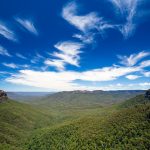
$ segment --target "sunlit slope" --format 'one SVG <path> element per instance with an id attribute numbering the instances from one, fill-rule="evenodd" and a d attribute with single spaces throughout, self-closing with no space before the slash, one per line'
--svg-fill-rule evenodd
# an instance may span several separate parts
<path id="1" fill-rule="evenodd" d="M 20 103 L 10 100 L 7 101 L 2 103 L 0 103 L 0 148 L 1 150 L 4 149 L 4 150 L 11 149 L 15 149 L 13 150 L 20 149 L 21 146 L 22 148 L 22 142 L 24 142 L 24 139 L 30 134 L 33 129 L 39 128 L 45 126 L 46 122 L 48 125 L 48 122 L 50 119 L 51 118 L 44 113 L 28 105 Z"/>
<path id="2" fill-rule="evenodd" d="M 139 100 L 137 102 L 125 108 L 119 108 L 120 110 L 104 116 L 100 116 L 86 117 L 82 119 L 68 123 L 65 123 L 55 127 L 51 128 L 46 128 L 39 131 L 34 134 L 30 140 L 28 144 L 27 149 L 34 150 L 38 149 L 39 150 L 50 150 L 48 149 L 57 150 L 97 150 L 111 149 L 118 150 L 124 150 L 126 149 L 131 150 L 135 149 L 140 150 L 144 150 L 149 149 L 150 145 L 150 104 L 148 100 L 147 103 L 138 103 Z M 141 99 L 141 96 L 135 98 L 137 99 Z M 146 101 L 144 99 L 140 101 Z M 128 102 L 129 103 L 130 99 Z"/>

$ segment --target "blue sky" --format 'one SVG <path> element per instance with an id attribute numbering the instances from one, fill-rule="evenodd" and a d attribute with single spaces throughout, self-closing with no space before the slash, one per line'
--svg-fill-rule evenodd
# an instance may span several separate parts
<path id="1" fill-rule="evenodd" d="M 91 0 L 87 1 L 83 0 L 70 1 L 66 0 L 47 0 L 43 1 L 39 0 L 15 0 L 11 1 L 5 0 L 0 0 L 0 61 L 0 88 L 9 91 L 53 91 L 88 90 L 119 90 L 146 89 L 150 88 L 150 0 Z"/>

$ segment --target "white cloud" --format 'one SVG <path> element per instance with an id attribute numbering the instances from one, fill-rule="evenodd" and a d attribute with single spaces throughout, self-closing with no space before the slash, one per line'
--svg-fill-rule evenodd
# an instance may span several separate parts
<path id="1" fill-rule="evenodd" d="M 96 34 L 92 33 L 89 33 L 85 34 L 74 34 L 72 37 L 76 38 L 80 40 L 85 43 L 89 44 L 93 42 L 94 38 L 94 35 Z"/>
<path id="2" fill-rule="evenodd" d="M 115 6 L 116 10 L 120 11 L 119 12 L 119 16 L 117 11 L 117 14 L 118 16 L 123 18 L 125 19 L 125 23 L 118 26 L 119 28 L 119 29 L 125 38 L 127 38 L 132 34 L 136 27 L 136 23 L 135 25 L 134 20 L 137 10 L 137 7 L 139 0 L 108 0 L 111 1 L 114 6 Z"/>
<path id="3" fill-rule="evenodd" d="M 17 65 L 21 68 L 29 68 L 30 66 L 26 64 L 22 65 Z"/>
<path id="4" fill-rule="evenodd" d="M 6 71 L 0 71 L 0 74 L 5 75 L 9 75 L 7 74 L 11 75 L 14 74 Z"/>
<path id="5" fill-rule="evenodd" d="M 150 55 L 150 53 L 149 52 L 145 52 L 144 51 L 140 52 L 136 54 L 132 54 L 128 57 L 129 56 L 120 56 L 119 54 L 118 58 L 121 59 L 120 64 L 122 64 L 126 66 L 133 66 L 138 62 L 145 57 Z M 146 61 L 146 62 L 144 62 L 140 65 L 146 65 L 146 63 L 148 64 L 149 62 L 150 64 L 150 62 Z"/>
<path id="6" fill-rule="evenodd" d="M 150 77 L 150 71 L 148 71 L 146 72 L 141 73 L 146 77 Z"/>
<path id="7" fill-rule="evenodd" d="M 139 67 L 126 67 L 114 66 L 112 67 L 105 67 L 101 69 L 97 69 L 88 71 L 82 72 L 82 76 L 80 78 L 81 80 L 92 81 L 109 81 L 114 80 L 121 76 L 123 76 L 130 73 L 135 72 L 137 72 L 141 70 L 141 68 Z"/>
<path id="8" fill-rule="evenodd" d="M 61 51 L 62 52 L 68 55 L 77 55 L 82 52 L 80 50 L 83 46 L 83 44 L 75 42 L 67 41 L 63 42 L 61 42 L 57 43 L 54 47 Z"/>
<path id="9" fill-rule="evenodd" d="M 47 65 L 56 67 L 59 70 L 63 70 L 65 69 L 65 65 L 68 64 L 73 65 L 77 67 L 79 66 L 79 62 L 80 58 L 79 54 L 82 52 L 80 50 L 83 46 L 83 44 L 75 42 L 67 41 L 63 42 L 60 42 L 58 43 L 53 47 L 57 48 L 58 52 L 54 52 L 54 53 L 50 55 L 56 58 L 54 59 L 49 59 L 45 61 L 46 66 Z"/>
<path id="10" fill-rule="evenodd" d="M 14 32 L 15 31 L 10 30 L 9 27 L 7 27 L 4 23 L 0 22 L 0 35 L 4 37 L 9 40 L 16 42 L 17 40 L 16 36 Z"/>
<path id="11" fill-rule="evenodd" d="M 97 33 L 101 34 L 102 37 L 105 36 L 106 33 L 105 33 L 107 29 L 116 29 L 120 31 L 124 37 L 126 39 L 132 35 L 135 30 L 137 26 L 137 17 L 136 15 L 138 10 L 138 6 L 142 0 L 107 0 L 109 1 L 113 4 L 117 16 L 120 21 L 120 23 L 113 23 L 106 20 L 101 16 L 97 15 L 99 14 L 95 12 L 91 12 L 89 13 L 84 15 L 80 15 L 79 12 L 80 11 L 78 6 L 76 2 L 74 1 L 69 3 L 63 7 L 62 16 L 63 18 L 78 29 L 84 33 L 82 34 L 74 34 L 73 37 L 75 37 L 81 40 L 86 43 L 92 43 L 93 40 L 95 35 L 96 34 L 92 34 L 97 32 Z M 89 38 L 86 40 L 87 37 L 91 37 Z"/>
<path id="12" fill-rule="evenodd" d="M 142 76 L 134 75 L 127 75 L 126 78 L 130 80 L 134 80 L 140 78 Z"/>
<path id="13" fill-rule="evenodd" d="M 150 82 L 145 82 L 143 83 L 139 83 L 140 86 L 150 86 Z"/>
<path id="14" fill-rule="evenodd" d="M 41 59 L 45 59 L 45 57 L 38 53 L 36 53 L 36 57 L 40 59 L 41 57 Z"/>
<path id="15" fill-rule="evenodd" d="M 29 68 L 29 65 L 25 64 L 23 65 L 11 63 L 2 63 L 2 65 L 4 65 L 6 67 L 15 69 L 20 68 Z"/>
<path id="16" fill-rule="evenodd" d="M 70 3 L 66 5 L 63 9 L 62 14 L 63 18 L 67 20 L 68 22 L 76 27 L 80 30 L 84 32 L 86 32 L 86 31 L 91 29 L 96 28 L 97 23 L 101 20 L 98 18 L 96 13 L 93 13 L 93 12 L 86 15 L 82 16 L 77 15 L 77 6 L 75 2 L 70 2 Z"/>
<path id="17" fill-rule="evenodd" d="M 55 67 L 60 71 L 65 69 L 65 66 L 64 68 L 65 64 L 62 60 L 52 59 L 54 60 L 47 59 L 44 63 L 49 66 Z"/>
<path id="18" fill-rule="evenodd" d="M 79 55 L 81 52 L 80 50 L 83 46 L 83 44 L 75 42 L 60 42 L 62 43 L 58 43 L 55 45 L 55 49 L 56 48 L 60 51 L 58 52 L 53 53 L 53 57 L 54 56 L 62 60 L 63 60 L 63 62 L 73 65 L 78 67 L 79 65 L 79 59 L 80 59 Z"/>
<path id="19" fill-rule="evenodd" d="M 78 67 L 79 65 L 78 58 L 79 60 L 78 54 L 77 56 L 71 55 L 67 55 L 63 53 L 59 53 L 55 52 L 54 54 L 53 52 L 53 56 L 54 56 L 60 59 L 65 63 L 67 63 Z"/>
<path id="20" fill-rule="evenodd" d="M 143 83 L 136 83 L 130 84 L 126 84 L 121 87 L 121 89 L 128 90 L 146 90 L 150 88 L 150 83 L 149 82 L 145 82 Z M 114 85 L 113 87 L 115 87 Z"/>
<path id="21" fill-rule="evenodd" d="M 59 72 L 51 71 L 44 72 L 29 70 L 21 70 L 20 73 L 12 75 L 11 77 L 6 79 L 6 81 L 13 83 L 27 85 L 35 87 L 45 88 L 53 90 L 64 90 L 91 89 L 95 87 L 90 86 L 92 87 L 83 86 L 79 84 L 75 83 L 75 80 L 94 81 L 109 81 L 114 80 L 129 73 L 140 71 L 141 69 L 137 67 L 104 67 L 106 68 L 97 69 L 86 71 L 81 72 L 71 71 L 63 71 Z"/>
<path id="22" fill-rule="evenodd" d="M 145 60 L 139 64 L 135 65 L 140 59 L 148 55 L 148 53 L 144 52 L 140 52 L 142 53 L 134 54 L 130 55 L 130 61 L 125 61 L 124 66 L 113 65 L 113 66 L 94 69 L 85 71 L 65 71 L 65 67 L 66 63 L 70 63 L 71 64 L 68 59 L 69 58 L 64 57 L 64 55 L 58 55 L 60 59 L 49 59 L 45 61 L 45 64 L 56 67 L 59 71 L 46 71 L 24 70 L 20 70 L 20 72 L 12 75 L 8 78 L 5 80 L 8 82 L 36 87 L 43 88 L 55 91 L 70 90 L 80 90 L 78 89 L 85 90 L 90 90 L 99 89 L 103 87 L 101 86 L 95 86 L 95 84 L 87 85 L 83 85 L 79 82 L 76 82 L 80 80 L 83 81 L 87 81 L 92 83 L 97 82 L 112 81 L 124 76 L 129 79 L 132 80 L 142 77 L 138 75 L 134 75 L 134 73 L 142 73 L 146 75 L 144 76 L 149 76 L 149 73 L 146 74 L 147 73 L 143 70 L 149 65 L 150 65 L 150 61 L 149 60 Z M 71 47 L 73 51 L 70 51 L 70 49 L 66 43 L 62 42 L 55 45 L 59 52 L 58 54 L 65 54 L 66 56 L 71 55 L 78 55 L 81 51 L 77 49 L 81 47 L 73 45 L 69 46 Z M 142 85 L 142 84 L 138 87 L 139 83 L 135 84 L 126 85 L 128 90 L 129 89 L 135 89 L 139 89 L 141 88 L 144 89 L 148 87 Z M 121 83 L 117 83 L 115 89 L 125 89 Z M 113 89 L 115 87 L 114 86 L 109 85 L 102 88 L 106 89 Z M 12 65 L 10 66 L 16 68 L 14 67 L 16 66 Z M 21 67 L 21 64 L 17 66 Z M 57 54 L 55 53 L 52 55 Z"/>
<path id="23" fill-rule="evenodd" d="M 124 85 L 120 83 L 117 83 L 116 86 L 121 87 Z"/>
<path id="24" fill-rule="evenodd" d="M 150 60 L 146 60 L 142 62 L 141 62 L 140 66 L 143 67 L 149 67 L 150 65 Z"/>
<path id="25" fill-rule="evenodd" d="M 28 59 L 26 57 L 19 53 L 16 53 L 16 56 L 22 59 Z"/>
<path id="26" fill-rule="evenodd" d="M 38 33 L 32 21 L 30 20 L 18 18 L 14 19 L 22 26 L 27 30 L 32 33 L 36 35 L 38 35 Z"/>
<path id="27" fill-rule="evenodd" d="M 123 35 L 125 39 L 126 39 L 132 35 L 135 29 L 135 24 L 134 24 L 130 21 L 129 20 L 126 24 L 118 26 L 120 31 Z"/>
<path id="28" fill-rule="evenodd" d="M 36 53 L 36 55 L 31 59 L 31 63 L 34 63 L 35 64 L 41 61 L 44 61 L 45 59 L 45 57 L 38 53 Z"/>
<path id="29" fill-rule="evenodd" d="M 90 31 L 95 32 L 96 30 L 102 35 L 100 36 L 104 36 L 107 29 L 116 29 L 120 31 L 123 34 L 124 38 L 127 38 L 132 35 L 136 27 L 136 25 L 135 21 L 134 21 L 137 10 L 137 5 L 138 7 L 139 0 L 109 0 L 114 6 L 117 13 L 117 16 L 120 20 L 120 18 L 123 20 L 122 23 L 118 24 L 113 24 L 105 20 L 104 19 L 103 17 L 99 16 L 96 12 L 92 12 L 84 15 L 79 15 L 78 10 L 78 5 L 74 1 L 67 4 L 63 9 L 62 14 L 63 18 L 69 22 L 71 24 L 84 33 L 85 34 L 75 34 L 74 37 L 78 38 L 84 42 L 87 43 L 85 42 L 89 43 L 92 42 L 95 34 L 90 34 Z M 90 40 L 86 40 L 86 37 L 88 37 L 91 36 Z"/>
<path id="30" fill-rule="evenodd" d="M 144 70 L 144 68 L 148 66 L 150 64 L 149 60 L 146 60 L 135 66 L 138 60 L 145 56 L 149 54 L 145 52 L 135 54 L 131 54 L 133 61 L 134 62 L 130 61 L 126 64 L 123 64 L 126 66 L 121 66 L 115 65 L 108 67 L 106 67 L 95 69 L 84 71 L 78 72 L 80 71 L 65 71 L 65 59 L 59 59 L 47 60 L 46 59 L 45 64 L 56 67 L 60 71 L 44 71 L 24 70 L 20 70 L 20 72 L 12 75 L 8 78 L 6 78 L 6 81 L 9 82 L 16 84 L 21 84 L 35 87 L 47 89 L 55 91 L 72 90 L 92 90 L 101 89 L 105 90 L 134 89 L 145 89 L 149 87 L 149 83 L 140 83 L 125 85 L 119 83 L 115 85 L 101 86 L 95 86 L 95 84 L 87 85 L 83 85 L 79 82 L 77 82 L 78 80 L 87 81 L 92 83 L 97 82 L 112 81 L 124 76 L 129 79 L 132 80 L 142 77 L 138 75 L 134 75 L 131 73 L 143 73 L 144 71 L 145 75 L 145 76 L 149 76 L 149 73 L 146 74 Z M 72 49 L 75 51 L 71 51 L 69 50 L 65 43 L 63 47 L 60 43 L 55 45 L 56 48 L 59 49 L 60 53 L 62 53 L 74 55 L 78 54 L 81 52 L 76 52 L 76 47 L 73 46 Z"/>
<path id="31" fill-rule="evenodd" d="M 62 15 L 62 17 L 71 24 L 81 31 L 83 32 L 80 34 L 74 34 L 73 37 L 77 38 L 86 43 L 90 43 L 93 41 L 95 34 L 93 33 L 97 30 L 102 36 L 104 34 L 105 30 L 110 28 L 114 28 L 114 25 L 111 24 L 105 21 L 104 21 L 103 17 L 99 17 L 97 13 L 93 12 L 83 15 L 78 15 L 78 8 L 77 3 L 75 3 L 74 1 L 69 3 L 63 8 Z"/>
<path id="32" fill-rule="evenodd" d="M 11 53 L 10 55 L 9 52 L 6 50 L 8 49 L 6 49 L 0 45 L 0 55 L 11 57 Z"/>
<path id="33" fill-rule="evenodd" d="M 4 66 L 15 69 L 19 67 L 15 64 L 13 63 L 12 63 L 2 63 Z"/>

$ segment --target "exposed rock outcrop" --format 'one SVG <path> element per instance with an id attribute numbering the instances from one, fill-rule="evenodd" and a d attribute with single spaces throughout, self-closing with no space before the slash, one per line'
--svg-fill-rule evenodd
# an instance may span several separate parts
<path id="1" fill-rule="evenodd" d="M 7 100 L 8 99 L 7 94 L 5 91 L 1 90 L 0 91 L 0 103 L 1 103 Z"/>

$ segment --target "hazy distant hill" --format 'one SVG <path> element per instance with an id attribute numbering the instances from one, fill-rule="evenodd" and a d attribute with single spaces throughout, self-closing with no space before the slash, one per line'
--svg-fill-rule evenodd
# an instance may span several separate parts
<path id="1" fill-rule="evenodd" d="M 51 94 L 51 92 L 7 92 L 9 98 L 19 101 L 30 101 L 40 99 L 43 97 Z"/>
<path id="2" fill-rule="evenodd" d="M 44 97 L 40 100 L 38 101 L 34 101 L 35 104 L 38 104 L 46 106 L 57 107 L 85 107 L 102 105 L 115 104 L 115 103 L 123 101 L 136 96 L 137 95 L 142 94 L 146 91 L 139 90 L 135 90 L 133 91 L 127 90 L 129 91 L 78 91 L 60 92 L 48 95 L 49 96 Z"/>

